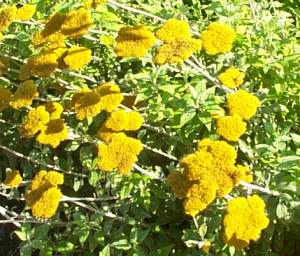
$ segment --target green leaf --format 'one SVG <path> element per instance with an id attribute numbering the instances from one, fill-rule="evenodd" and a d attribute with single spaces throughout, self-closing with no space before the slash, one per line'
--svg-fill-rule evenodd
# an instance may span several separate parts
<path id="1" fill-rule="evenodd" d="M 131 245 L 129 244 L 127 239 L 122 239 L 117 241 L 116 241 L 111 244 L 111 246 L 117 249 L 122 250 L 129 250 L 131 247 Z"/>
<path id="2" fill-rule="evenodd" d="M 57 252 L 64 253 L 68 253 L 72 252 L 74 248 L 74 244 L 70 242 L 66 241 L 62 241 L 60 242 L 59 242 L 56 248 Z"/>
<path id="3" fill-rule="evenodd" d="M 108 244 L 100 253 L 99 251 L 99 256 L 110 256 L 110 247 Z"/>

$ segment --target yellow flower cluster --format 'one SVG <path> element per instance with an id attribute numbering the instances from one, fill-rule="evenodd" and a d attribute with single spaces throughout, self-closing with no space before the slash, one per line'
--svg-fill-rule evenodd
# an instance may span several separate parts
<path id="1" fill-rule="evenodd" d="M 184 207 L 186 214 L 194 216 L 205 209 L 209 204 L 213 202 L 217 195 L 223 196 L 231 192 L 234 186 L 239 184 L 241 180 L 248 181 L 252 178 L 249 168 L 240 165 L 236 166 L 235 165 L 237 154 L 234 148 L 230 145 L 223 141 L 213 141 L 209 139 L 205 139 L 198 142 L 198 148 L 195 152 L 185 156 L 180 161 L 180 165 L 183 169 L 183 173 L 177 171 L 173 172 L 168 176 L 167 181 L 177 197 L 184 200 Z"/>
<path id="2" fill-rule="evenodd" d="M 122 27 L 119 31 L 116 40 L 117 43 L 115 49 L 114 49 L 117 56 L 124 57 L 141 57 L 145 56 L 148 50 L 153 46 L 155 42 L 155 38 L 151 31 L 149 31 L 147 27 L 140 25 L 132 27 L 125 26 L 127 27 Z"/>
<path id="3" fill-rule="evenodd" d="M 28 80 L 24 82 L 17 88 L 17 90 L 12 97 L 9 105 L 15 109 L 19 109 L 31 105 L 33 101 L 33 99 L 39 95 L 37 88 L 35 85 L 33 80 Z"/>
<path id="4" fill-rule="evenodd" d="M 256 112 L 258 107 L 260 106 L 260 102 L 258 98 L 256 96 L 252 95 L 246 91 L 242 90 L 237 91 L 239 92 L 233 93 L 228 95 L 227 104 L 227 106 L 229 110 L 230 115 L 239 115 L 242 119 L 247 120 L 254 116 Z"/>
<path id="5" fill-rule="evenodd" d="M 16 15 L 16 19 L 24 21 L 31 19 L 34 15 L 36 11 L 36 7 L 34 5 L 26 4 L 24 5 L 18 9 Z"/>
<path id="6" fill-rule="evenodd" d="M 219 75 L 219 79 L 223 84 L 229 88 L 233 89 L 238 87 L 242 84 L 243 84 L 245 76 L 245 73 L 235 68 L 228 68 L 227 70 Z"/>
<path id="7" fill-rule="evenodd" d="M 92 90 L 87 88 L 83 89 L 76 93 L 74 95 L 72 99 L 72 105 L 76 113 L 77 119 L 82 120 L 86 118 L 93 117 L 97 115 L 102 111 L 111 112 L 117 108 L 122 101 L 123 97 L 118 86 L 110 83 L 106 83 L 96 87 Z"/>
<path id="8" fill-rule="evenodd" d="M 98 148 L 98 154 L 99 158 L 98 165 L 99 169 L 106 171 L 113 171 L 114 169 L 118 169 L 119 173 L 123 174 L 127 174 L 132 168 L 134 163 L 137 161 L 137 157 L 143 148 L 142 144 L 139 140 L 132 138 L 128 137 L 123 133 L 117 133 L 112 135 L 110 142 L 107 144 L 100 144 Z"/>
<path id="9" fill-rule="evenodd" d="M 40 144 L 44 144 L 52 146 L 55 149 L 60 143 L 68 138 L 68 129 L 65 124 L 63 119 L 60 119 L 60 116 L 63 111 L 63 107 L 59 103 L 55 102 L 48 102 L 43 106 L 39 106 L 30 110 L 25 120 L 21 126 L 21 133 L 26 137 L 31 137 L 39 132 L 39 133 L 36 139 Z"/>
<path id="10" fill-rule="evenodd" d="M 238 141 L 239 137 L 243 135 L 246 131 L 246 124 L 239 115 L 235 115 L 231 116 L 227 116 L 221 117 L 217 120 L 217 131 L 216 129 L 217 134 L 229 141 Z"/>
<path id="11" fill-rule="evenodd" d="M 7 73 L 9 66 L 9 62 L 8 58 L 4 57 L 0 57 L 0 76 L 5 75 L 3 74 Z"/>
<path id="12" fill-rule="evenodd" d="M 106 143 L 110 141 L 111 137 L 115 132 L 126 131 L 135 131 L 139 129 L 141 129 L 140 128 L 144 122 L 144 120 L 143 116 L 139 113 L 135 111 L 127 112 L 124 110 L 118 110 L 113 112 L 112 112 L 108 118 L 97 132 L 97 137 Z"/>
<path id="13" fill-rule="evenodd" d="M 203 31 L 201 35 L 204 50 L 210 55 L 214 55 L 216 54 L 229 52 L 232 48 L 233 43 L 236 37 L 236 33 L 235 32 L 230 26 L 216 22 L 212 22 L 208 27 L 207 30 Z"/>
<path id="14" fill-rule="evenodd" d="M 29 189 L 25 195 L 25 199 L 27 204 L 32 210 L 33 216 L 41 218 L 50 218 L 56 213 L 62 194 L 58 186 L 63 184 L 64 180 L 64 175 L 55 171 L 50 171 L 40 170 L 36 175 L 33 180 Z"/>
<path id="15" fill-rule="evenodd" d="M 186 21 L 182 21 L 174 19 L 170 19 L 158 30 L 156 34 L 159 39 L 163 41 L 163 45 L 159 48 L 155 57 L 155 62 L 158 64 L 172 63 L 176 64 L 177 63 L 181 64 L 193 54 L 193 52 L 200 51 L 202 47 L 202 43 L 200 39 L 196 39 L 192 38 L 192 35 L 190 31 L 189 25 Z"/>
<path id="16" fill-rule="evenodd" d="M 11 188 L 15 188 L 19 186 L 22 183 L 23 179 L 18 170 L 16 170 L 8 172 L 6 178 L 4 182 L 5 185 Z"/>
<path id="17" fill-rule="evenodd" d="M 0 87 L 0 111 L 1 111 L 9 107 L 10 102 L 12 95 L 11 91 L 5 88 Z"/>
<path id="18" fill-rule="evenodd" d="M 99 4 L 103 4 L 107 2 L 107 0 L 84 0 L 83 3 L 84 8 L 88 9 L 92 8 L 96 8 Z"/>
<path id="19" fill-rule="evenodd" d="M 256 240 L 260 238 L 261 232 L 264 229 L 269 225 L 269 220 L 265 213 L 265 203 L 258 195 L 254 195 L 248 198 L 239 197 L 232 200 L 228 202 L 227 212 L 224 218 L 224 237 L 225 241 L 228 245 L 233 246 L 239 249 L 244 248 L 248 246 L 251 240 Z"/>
<path id="20" fill-rule="evenodd" d="M 64 62 L 67 66 L 69 69 L 74 70 L 80 70 L 80 69 L 91 61 L 91 57 L 92 51 L 86 47 L 74 46 L 72 47 L 66 51 L 65 57 L 63 57 Z"/>

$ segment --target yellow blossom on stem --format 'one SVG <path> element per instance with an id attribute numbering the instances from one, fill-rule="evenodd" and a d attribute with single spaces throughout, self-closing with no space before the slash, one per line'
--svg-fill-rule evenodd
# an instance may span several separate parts
<path id="1" fill-rule="evenodd" d="M 120 29 L 118 33 L 118 37 L 116 39 L 117 44 L 116 45 L 115 49 L 114 49 L 117 55 L 121 57 L 141 57 L 145 56 L 148 50 L 153 46 L 155 42 L 155 38 L 151 31 L 148 30 L 148 28 L 142 25 L 137 25 L 139 26 L 129 27 L 127 26 Z"/>
<path id="2" fill-rule="evenodd" d="M 13 96 L 10 103 L 10 106 L 16 109 L 19 109 L 31 105 L 34 99 L 34 98 L 38 97 L 39 94 L 36 86 L 33 80 L 28 80 L 24 82 L 17 88 L 17 90 Z"/>
<path id="3" fill-rule="evenodd" d="M 185 198 L 190 187 L 192 183 L 187 179 L 186 175 L 178 171 L 172 171 L 168 176 L 166 180 L 167 184 L 169 185 L 176 196 L 177 198 L 181 199 Z"/>
<path id="4" fill-rule="evenodd" d="M 44 35 L 42 30 L 34 34 L 33 37 L 32 41 L 35 48 L 41 47 L 44 46 L 48 47 L 48 49 L 54 48 L 65 47 L 65 40 L 66 38 L 62 33 L 58 32 L 47 35 Z"/>
<path id="5" fill-rule="evenodd" d="M 23 136 L 27 137 L 31 137 L 33 136 L 39 131 L 48 123 L 50 119 L 50 115 L 49 114 L 46 110 L 44 106 L 39 106 L 36 108 L 31 109 L 26 117 L 25 121 L 21 124 L 21 132 Z"/>
<path id="6" fill-rule="evenodd" d="M 260 106 L 260 102 L 258 98 L 244 90 L 239 90 L 238 92 L 234 93 L 228 95 L 227 104 L 227 105 L 230 115 L 239 115 L 242 119 L 247 120 L 254 116 L 256 112 L 258 107 Z"/>
<path id="7" fill-rule="evenodd" d="M 5 185 L 11 188 L 15 188 L 19 186 L 22 183 L 23 179 L 18 170 L 13 170 L 15 171 L 11 171 L 7 173 L 6 178 L 4 182 Z"/>
<path id="8" fill-rule="evenodd" d="M 51 120 L 58 119 L 59 119 L 63 111 L 63 107 L 60 103 L 56 102 L 48 102 L 44 104 L 46 111 L 50 114 L 50 118 Z"/>
<path id="9" fill-rule="evenodd" d="M 16 15 L 16 19 L 24 21 L 29 20 L 33 17 L 36 11 L 36 7 L 34 5 L 26 4 L 24 5 L 20 8 L 18 8 Z"/>
<path id="10" fill-rule="evenodd" d="M 16 17 L 17 9 L 15 6 L 5 6 L 0 12 L 0 32 L 2 32 L 9 27 L 12 22 L 13 22 Z"/>
<path id="11" fill-rule="evenodd" d="M 237 185 L 242 181 L 244 181 L 249 183 L 253 182 L 253 176 L 251 172 L 251 171 L 248 166 L 238 165 L 235 167 L 235 171 L 233 175 L 234 184 Z"/>
<path id="12" fill-rule="evenodd" d="M 91 57 L 92 51 L 86 47 L 74 46 L 67 50 L 65 55 L 63 58 L 64 62 L 69 69 L 74 70 L 79 70 L 82 68 L 91 61 Z"/>
<path id="13" fill-rule="evenodd" d="M 60 143 L 68 138 L 68 130 L 62 119 L 57 119 L 53 120 L 50 120 L 46 125 L 41 128 L 41 132 L 39 134 L 36 139 L 40 144 L 44 144 L 52 146 L 54 148 L 56 148 Z"/>
<path id="14" fill-rule="evenodd" d="M 189 25 L 187 21 L 180 20 L 176 19 L 170 19 L 164 23 L 162 27 L 158 30 L 157 29 L 156 35 L 160 40 L 165 41 L 171 41 L 175 39 L 182 39 L 191 38 L 192 34 L 191 34 Z"/>
<path id="15" fill-rule="evenodd" d="M 134 163 L 138 160 L 137 158 L 138 154 L 142 151 L 143 147 L 141 142 L 136 139 L 128 137 L 122 133 L 117 133 L 112 136 L 111 140 L 108 145 L 104 144 L 100 144 L 98 148 L 98 154 L 99 158 L 98 165 L 99 169 L 106 171 L 112 171 L 116 168 L 120 174 L 127 174 L 132 168 Z"/>
<path id="16" fill-rule="evenodd" d="M 117 133 L 112 130 L 108 128 L 104 125 L 103 124 L 97 132 L 96 137 L 102 141 L 107 144 L 109 143 L 113 135 L 113 134 Z"/>
<path id="17" fill-rule="evenodd" d="M 226 116 L 222 117 L 217 120 L 217 129 L 216 131 L 218 135 L 223 137 L 224 138 L 229 141 L 238 141 L 238 140 L 246 131 L 246 124 L 239 115 L 234 115 L 232 116 Z"/>
<path id="18" fill-rule="evenodd" d="M 79 38 L 86 34 L 87 33 L 89 28 L 93 25 L 93 20 L 90 14 L 86 9 L 82 8 L 79 8 L 81 9 L 71 11 L 65 15 L 64 20 L 61 26 L 61 32 L 66 36 L 70 37 L 74 39 Z"/>
<path id="19" fill-rule="evenodd" d="M 204 50 L 210 55 L 214 55 L 216 54 L 229 52 L 232 49 L 233 43 L 236 37 L 236 33 L 235 32 L 230 26 L 217 22 L 213 22 L 208 26 L 207 30 L 203 31 L 201 35 Z"/>
<path id="20" fill-rule="evenodd" d="M 228 245 L 236 247 L 237 249 L 241 249 L 247 247 L 252 239 L 255 241 L 259 239 L 261 235 L 261 231 L 266 228 L 269 224 L 269 220 L 265 213 L 265 203 L 258 195 L 254 195 L 248 198 L 239 197 L 229 201 L 227 208 L 227 212 L 224 218 L 223 224 L 224 226 L 224 240 Z"/>
<path id="21" fill-rule="evenodd" d="M 245 73 L 235 68 L 228 68 L 227 70 L 219 75 L 219 79 L 223 84 L 229 88 L 233 89 L 238 87 L 242 84 L 243 84 L 245 76 Z"/>
<path id="22" fill-rule="evenodd" d="M 9 107 L 10 101 L 12 97 L 12 95 L 11 91 L 5 88 L 0 87 L 0 111 L 1 111 Z"/>

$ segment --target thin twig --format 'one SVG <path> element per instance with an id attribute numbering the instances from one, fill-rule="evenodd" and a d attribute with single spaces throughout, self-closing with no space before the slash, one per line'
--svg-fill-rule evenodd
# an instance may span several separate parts
<path id="1" fill-rule="evenodd" d="M 240 184 L 246 188 L 253 190 L 257 190 L 262 192 L 268 194 L 275 196 L 279 196 L 281 194 L 277 191 L 272 191 L 266 188 L 264 188 L 260 186 L 253 184 L 248 183 L 243 181 L 241 181 Z"/>
<path id="2" fill-rule="evenodd" d="M 163 180 L 162 179 L 162 178 L 152 173 L 151 173 L 148 171 L 140 167 L 139 165 L 135 164 L 134 165 L 134 169 L 136 169 L 136 170 L 144 175 L 145 175 L 153 179 Z"/>
<path id="3" fill-rule="evenodd" d="M 77 201 L 88 201 L 92 202 L 97 201 L 104 201 L 115 200 L 119 199 L 119 196 L 105 197 L 94 197 L 96 198 L 88 197 L 70 197 L 63 195 L 61 200 L 59 201 L 63 202 L 72 201 L 74 202 L 75 201 L 79 202 Z"/>

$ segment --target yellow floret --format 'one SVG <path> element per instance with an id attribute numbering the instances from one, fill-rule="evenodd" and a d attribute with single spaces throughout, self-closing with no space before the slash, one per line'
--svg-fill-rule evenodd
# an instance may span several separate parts
<path id="1" fill-rule="evenodd" d="M 34 47 L 38 48 L 39 47 L 45 46 L 49 48 L 54 48 L 65 47 L 65 41 L 66 37 L 62 34 L 63 33 L 57 32 L 47 35 L 43 34 L 43 31 L 42 31 L 34 34 L 32 42 L 33 42 Z"/>
<path id="2" fill-rule="evenodd" d="M 251 171 L 248 166 L 237 165 L 235 169 L 235 171 L 233 175 L 234 184 L 237 185 L 242 181 L 248 182 L 249 183 L 253 182 L 253 177 Z"/>
<path id="3" fill-rule="evenodd" d="M 48 103 L 44 104 L 46 111 L 50 114 L 50 118 L 51 120 L 58 119 L 59 119 L 63 111 L 63 107 L 60 103 L 56 102 L 46 102 Z"/>
<path id="4" fill-rule="evenodd" d="M 216 196 L 216 192 L 218 188 L 216 181 L 209 179 L 204 179 L 194 184 L 188 189 L 185 201 L 184 202 L 184 209 L 186 214 L 193 216 L 197 215 L 200 212 L 207 208 L 207 206 L 213 202 L 215 200 Z"/>
<path id="5" fill-rule="evenodd" d="M 117 45 L 116 43 L 115 51 L 118 56 L 123 57 L 141 57 L 145 56 L 148 50 L 153 46 L 155 42 L 155 38 L 151 31 L 149 31 L 147 27 L 140 25 L 139 26 L 129 27 L 125 27 L 121 28 L 116 39 Z"/>
<path id="6" fill-rule="evenodd" d="M 82 68 L 91 61 L 91 57 L 92 51 L 86 47 L 74 46 L 67 50 L 66 54 L 63 58 L 64 62 L 69 69 L 74 70 L 78 70 Z"/>
<path id="7" fill-rule="evenodd" d="M 21 128 L 21 132 L 23 136 L 27 137 L 31 137 L 33 136 L 44 127 L 44 125 L 48 123 L 50 119 L 50 115 L 49 114 L 46 110 L 44 106 L 39 106 L 39 107 L 31 109 L 28 114 L 24 122 L 22 123 Z"/>
<path id="8" fill-rule="evenodd" d="M 229 68 L 224 72 L 219 75 L 219 79 L 223 84 L 229 88 L 233 89 L 238 87 L 242 84 L 243 84 L 245 76 L 245 73 L 235 68 Z"/>
<path id="9" fill-rule="evenodd" d="M 239 115 L 242 119 L 247 120 L 254 116 L 256 112 L 258 107 L 260 106 L 260 102 L 258 98 L 255 96 L 243 90 L 239 90 L 238 92 L 228 95 L 227 104 L 227 105 L 230 115 Z"/>
<path id="10" fill-rule="evenodd" d="M 17 170 L 13 170 L 15 171 L 11 171 L 7 173 L 6 178 L 4 182 L 5 185 L 11 188 L 15 188 L 19 186 L 22 182 L 23 181 L 22 176 L 21 176 L 19 171 Z"/>
<path id="11" fill-rule="evenodd" d="M 202 32 L 201 37 L 203 45 L 204 50 L 210 55 L 214 55 L 216 54 L 229 52 L 232 48 L 233 43 L 236 37 L 236 33 L 235 32 L 230 26 L 216 22 L 212 22 L 208 27 L 208 29 Z"/>
<path id="12" fill-rule="evenodd" d="M 9 27 L 12 22 L 13 22 L 16 17 L 17 9 L 15 6 L 7 6 L 3 8 L 0 13 L 0 32 L 2 32 Z"/>
<path id="13" fill-rule="evenodd" d="M 64 21 L 63 22 L 61 26 L 61 31 L 64 35 L 75 39 L 81 37 L 87 33 L 89 28 L 93 25 L 93 20 L 90 14 L 86 9 L 82 8 L 79 8 L 81 9 L 71 11 L 65 15 Z"/>
<path id="14" fill-rule="evenodd" d="M 155 57 L 155 63 L 160 64 L 170 63 L 171 64 L 181 64 L 187 59 L 195 52 L 200 51 L 202 47 L 202 43 L 200 39 L 188 38 L 179 38 L 177 39 L 170 40 L 162 45 L 158 50 Z"/>
<path id="15" fill-rule="evenodd" d="M 40 134 L 37 136 L 36 140 L 41 144 L 46 144 L 51 146 L 55 149 L 60 143 L 68 138 L 68 130 L 64 123 L 65 122 L 61 119 L 54 119 L 56 120 L 51 120 L 46 124 L 48 125 L 42 127 L 41 130 Z"/>
<path id="16" fill-rule="evenodd" d="M 84 0 L 83 3 L 83 7 L 87 9 L 94 8 L 96 8 L 99 4 L 103 4 L 107 2 L 107 0 Z"/>
<path id="17" fill-rule="evenodd" d="M 5 88 L 0 87 L 0 111 L 1 111 L 9 107 L 10 106 L 9 104 L 12 97 L 12 95 L 11 91 Z"/>
<path id="18" fill-rule="evenodd" d="M 229 141 L 238 141 L 238 140 L 246 131 L 246 123 L 242 121 L 242 118 L 238 115 L 234 115 L 232 116 L 226 116 L 222 117 L 217 120 L 217 129 L 216 131 L 218 135 L 223 137 L 224 138 Z"/>
<path id="19" fill-rule="evenodd" d="M 98 164 L 100 170 L 107 171 L 113 171 L 114 169 L 118 169 L 119 173 L 123 174 L 127 174 L 132 168 L 134 163 L 138 160 L 137 155 L 141 152 L 143 148 L 142 144 L 139 140 L 132 138 L 128 137 L 122 133 L 117 133 L 112 136 L 111 140 L 108 145 L 104 144 L 100 144 L 98 148 L 99 161 Z"/>
<path id="20" fill-rule="evenodd" d="M 13 96 L 10 103 L 10 106 L 16 109 L 19 109 L 31 105 L 35 97 L 36 98 L 39 94 L 37 88 L 35 85 L 33 80 L 28 80 L 24 82 L 17 88 L 17 90 Z"/>
<path id="21" fill-rule="evenodd" d="M 184 174 L 178 171 L 173 171 L 168 175 L 167 180 L 166 179 L 168 185 L 169 185 L 176 196 L 177 198 L 181 199 L 185 198 L 189 188 L 192 184 L 187 178 Z"/>
<path id="22" fill-rule="evenodd" d="M 36 7 L 34 5 L 26 4 L 24 5 L 20 8 L 17 10 L 16 19 L 24 21 L 28 20 L 32 18 L 36 11 Z"/>
<path id="23" fill-rule="evenodd" d="M 38 55 L 32 57 L 27 60 L 27 63 L 23 64 L 21 67 L 19 76 L 20 80 L 25 80 L 31 77 L 31 76 L 46 77 L 50 76 L 55 70 L 56 69 L 58 65 L 57 60 L 57 55 L 53 53 L 40 53 L 42 54 Z"/>
<path id="24" fill-rule="evenodd" d="M 169 19 L 169 20 L 165 22 L 163 26 L 156 32 L 156 35 L 159 39 L 163 41 L 167 41 L 177 39 L 184 39 L 189 38 L 192 36 L 188 22 L 186 21 L 174 19 Z"/>
<path id="25" fill-rule="evenodd" d="M 226 243 L 231 246 L 235 246 L 237 249 L 241 249 L 247 247 L 252 239 L 255 241 L 259 239 L 261 235 L 261 231 L 266 228 L 269 224 L 269 220 L 265 213 L 265 203 L 258 195 L 254 195 L 248 198 L 239 197 L 229 201 L 226 214 L 223 221 L 224 227 L 224 238 Z"/>
<path id="26" fill-rule="evenodd" d="M 0 57 L 0 76 L 1 76 L 6 73 L 7 73 L 9 66 L 9 62 L 8 58 L 4 57 Z"/>
<path id="27" fill-rule="evenodd" d="M 114 134 L 116 133 L 112 130 L 106 127 L 104 126 L 106 125 L 102 125 L 98 131 L 97 132 L 96 137 L 102 141 L 107 144 L 109 143 L 113 134 Z"/>

